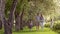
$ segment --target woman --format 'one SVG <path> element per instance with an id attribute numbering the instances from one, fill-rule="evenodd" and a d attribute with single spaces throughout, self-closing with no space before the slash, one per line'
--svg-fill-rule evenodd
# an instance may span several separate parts
<path id="1" fill-rule="evenodd" d="M 40 24 L 42 31 L 44 28 L 44 18 L 42 14 L 40 16 Z"/>

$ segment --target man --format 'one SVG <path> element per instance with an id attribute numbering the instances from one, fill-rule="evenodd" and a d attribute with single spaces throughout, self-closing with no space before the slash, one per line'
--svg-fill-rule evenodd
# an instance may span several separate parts
<path id="1" fill-rule="evenodd" d="M 39 28 L 40 18 L 39 13 L 37 13 L 36 18 L 36 29 L 39 30 Z"/>

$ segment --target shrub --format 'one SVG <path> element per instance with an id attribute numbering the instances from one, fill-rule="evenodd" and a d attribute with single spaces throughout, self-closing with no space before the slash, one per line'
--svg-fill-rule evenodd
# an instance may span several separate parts
<path id="1" fill-rule="evenodd" d="M 56 23 L 55 25 L 54 23 L 53 30 L 60 30 L 60 23 Z"/>
<path id="2" fill-rule="evenodd" d="M 44 24 L 46 25 L 44 26 L 49 28 L 50 26 L 50 24 Z"/>

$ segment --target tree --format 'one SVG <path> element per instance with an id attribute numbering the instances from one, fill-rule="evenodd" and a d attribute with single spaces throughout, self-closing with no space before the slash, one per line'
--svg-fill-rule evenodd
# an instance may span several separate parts
<path id="1" fill-rule="evenodd" d="M 20 14 L 21 8 L 23 1 L 24 0 L 19 0 L 16 11 L 15 12 L 15 22 L 16 20 L 15 26 L 15 30 L 18 31 L 20 30 L 20 22 L 21 24 L 20 17 L 21 17 Z"/>
<path id="2" fill-rule="evenodd" d="M 23 18 L 24 14 L 25 10 L 24 12 L 24 8 L 26 4 L 26 1 L 28 0 L 19 0 L 19 2 L 17 6 L 17 8 L 15 14 L 15 18 L 16 22 L 15 25 L 16 31 L 23 30 Z"/>
<path id="3" fill-rule="evenodd" d="M 2 21 L 0 19 L 0 29 L 2 29 Z"/>
<path id="4" fill-rule="evenodd" d="M 2 3 L 1 0 L 0 1 L 0 29 L 2 29 L 2 24 L 1 19 L 1 15 L 2 7 L 1 9 L 2 4 L 1 6 Z"/>
<path id="5" fill-rule="evenodd" d="M 4 23 L 4 19 L 2 18 L 4 18 L 4 14 L 5 6 L 5 0 L 0 0 L 0 23 L 2 28 L 2 23 Z"/>
<path id="6" fill-rule="evenodd" d="M 5 11 L 4 13 L 5 9 L 5 0 L 1 0 L 1 11 L 0 11 L 2 23 L 4 23 L 4 34 L 12 34 L 12 26 L 14 19 L 14 14 L 16 7 L 18 0 L 13 0 L 13 2 L 11 6 L 9 17 L 9 19 L 6 19 L 5 16 Z"/>

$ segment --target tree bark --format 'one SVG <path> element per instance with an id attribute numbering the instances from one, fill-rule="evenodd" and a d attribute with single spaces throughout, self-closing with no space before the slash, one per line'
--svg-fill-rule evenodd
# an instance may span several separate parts
<path id="1" fill-rule="evenodd" d="M 5 0 L 0 0 L 0 15 L 2 22 L 4 25 L 4 34 L 12 34 L 12 25 L 14 21 L 14 13 L 16 8 L 17 2 L 17 0 L 13 0 L 13 1 L 10 11 L 9 19 L 7 21 L 5 17 L 5 11 L 4 13 L 5 9 Z"/>
<path id="2" fill-rule="evenodd" d="M 2 29 L 2 21 L 0 19 L 0 29 Z"/>
<path id="3" fill-rule="evenodd" d="M 13 0 L 12 7 L 11 5 L 10 13 L 8 21 L 8 31 L 9 33 L 7 34 L 12 34 L 12 28 L 14 21 L 14 12 L 15 12 L 18 0 Z"/>
<path id="4" fill-rule="evenodd" d="M 15 22 L 16 20 L 15 26 L 15 30 L 18 31 L 20 30 L 20 21 L 19 17 L 20 19 L 19 13 L 16 12 L 15 15 Z"/>
<path id="5" fill-rule="evenodd" d="M 5 32 L 9 31 L 5 28 L 7 28 L 5 17 L 5 12 L 4 14 L 5 6 L 5 0 L 0 0 L 0 16 L 1 20 L 4 25 L 4 34 L 8 34 Z"/>
<path id="6" fill-rule="evenodd" d="M 23 30 L 22 25 L 22 15 L 23 17 L 22 13 L 20 16 L 20 13 L 16 12 L 15 15 L 16 22 L 15 25 L 16 30 L 15 28 L 16 31 Z M 21 6 L 23 4 L 23 0 L 21 0 L 20 3 Z"/>
<path id="7" fill-rule="evenodd" d="M 2 19 L 6 16 L 4 15 L 5 5 L 5 0 L 0 0 L 0 18 L 1 22 L 0 20 L 1 24 L 2 27 L 2 24 L 4 24 L 4 19 Z"/>
<path id="8" fill-rule="evenodd" d="M 23 30 L 23 18 L 22 20 L 24 13 L 24 8 L 23 6 L 23 10 L 20 16 L 20 30 Z"/>
<path id="9" fill-rule="evenodd" d="M 20 16 L 19 13 L 16 12 L 15 15 L 15 19 L 16 21 L 15 26 L 16 30 L 15 28 L 16 31 L 23 30 L 23 21 L 22 20 L 24 11 L 23 10 Z"/>

